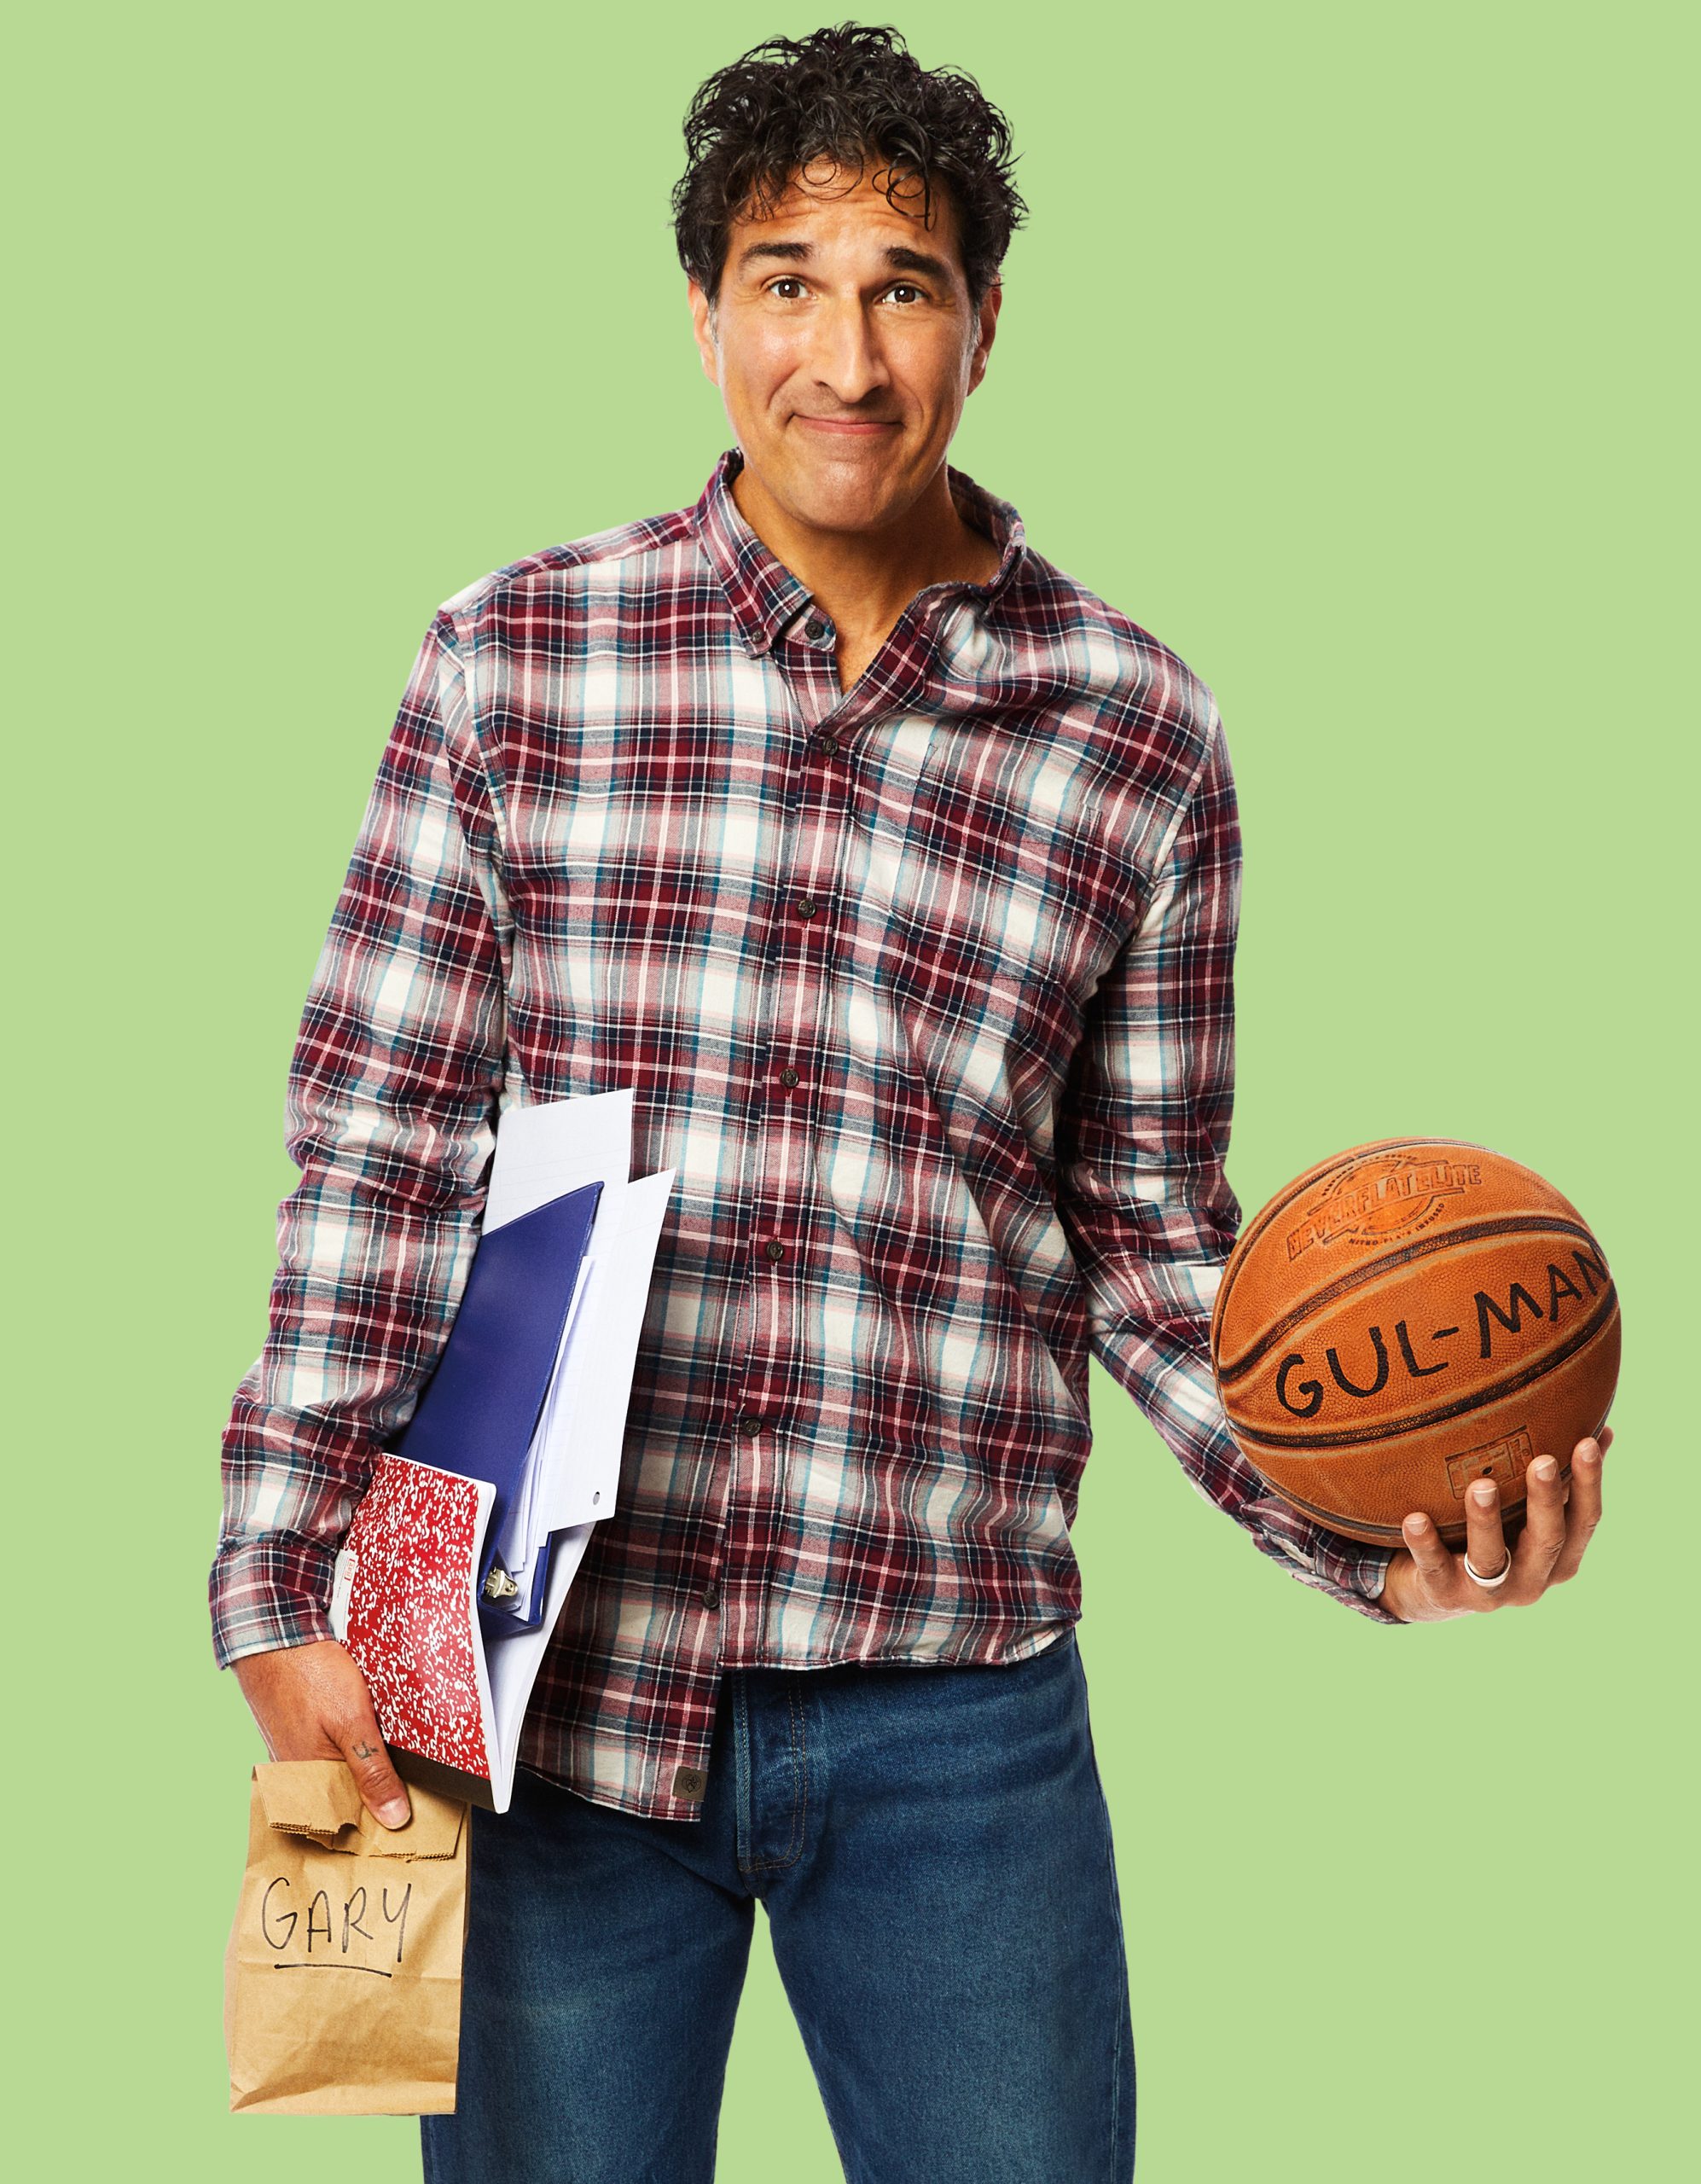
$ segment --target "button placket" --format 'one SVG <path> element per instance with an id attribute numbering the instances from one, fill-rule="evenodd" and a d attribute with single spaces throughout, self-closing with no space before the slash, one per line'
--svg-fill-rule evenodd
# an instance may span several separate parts
<path id="1" fill-rule="evenodd" d="M 761 1008 L 767 1096 L 755 1101 L 751 1121 L 756 1155 L 750 1167 L 746 1333 L 738 1373 L 740 1409 L 734 1422 L 755 1464 L 738 1467 L 752 1485 L 770 1469 L 759 1455 L 771 1445 L 758 1437 L 782 1422 L 773 1412 L 769 1395 L 785 1385 L 787 1346 L 793 1339 L 794 1292 L 781 1277 L 795 1258 L 793 1222 L 807 1170 L 808 1101 L 819 1077 L 809 1066 L 818 1036 L 822 975 L 815 958 L 831 937 L 830 902 L 819 890 L 838 868 L 839 802 L 810 770 L 839 763 L 839 738 L 830 729 L 816 729 L 789 745 L 778 858 L 769 894 Z M 810 658 L 781 669 L 798 706 L 821 718 L 820 660 Z M 820 627 L 810 641 L 826 646 L 837 642 L 830 623 L 814 616 Z"/>

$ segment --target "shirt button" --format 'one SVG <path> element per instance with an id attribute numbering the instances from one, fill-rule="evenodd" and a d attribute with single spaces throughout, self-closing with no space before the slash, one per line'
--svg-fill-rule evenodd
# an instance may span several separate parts
<path id="1" fill-rule="evenodd" d="M 794 906 L 797 915 L 801 919 L 809 920 L 816 915 L 817 906 L 815 898 L 808 895 L 798 899 Z"/>
<path id="2" fill-rule="evenodd" d="M 737 1421 L 738 1429 L 746 1436 L 752 1436 L 761 1431 L 764 1422 L 761 1414 L 752 1411 L 745 1411 L 739 1415 Z"/>
<path id="3" fill-rule="evenodd" d="M 700 1598 L 704 1607 L 712 1609 L 718 1605 L 720 1598 L 720 1589 L 717 1583 L 711 1580 L 702 1588 Z"/>
<path id="4" fill-rule="evenodd" d="M 780 1072 L 781 1083 L 788 1088 L 794 1087 L 800 1080 L 800 1072 L 793 1066 L 787 1066 Z"/>
<path id="5" fill-rule="evenodd" d="M 808 619 L 805 628 L 805 635 L 811 642 L 818 642 L 826 633 L 826 623 L 819 618 L 812 617 Z"/>
<path id="6" fill-rule="evenodd" d="M 764 1254 L 769 1261 L 777 1261 L 785 1256 L 785 1246 L 778 1240 L 770 1240 L 763 1246 Z"/>
<path id="7" fill-rule="evenodd" d="M 837 751 L 839 746 L 837 736 L 832 731 L 825 731 L 816 739 L 818 749 L 823 753 L 830 755 Z"/>

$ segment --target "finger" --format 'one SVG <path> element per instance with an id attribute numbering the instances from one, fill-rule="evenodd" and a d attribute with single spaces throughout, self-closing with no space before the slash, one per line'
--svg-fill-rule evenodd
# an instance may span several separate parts
<path id="1" fill-rule="evenodd" d="M 1411 1554 L 1423 1588 L 1436 1605 L 1455 1605 L 1457 1571 L 1455 1558 L 1448 1551 L 1431 1520 L 1420 1512 L 1408 1515 L 1402 1526 L 1404 1542 Z"/>
<path id="2" fill-rule="evenodd" d="M 1549 1577 L 1549 1583 L 1564 1583 L 1575 1574 L 1602 1515 L 1602 1467 L 1599 1455 L 1611 1438 L 1611 1428 L 1604 1428 L 1598 1439 L 1586 1438 L 1576 1444 L 1571 1462 L 1571 1488 L 1566 1515 L 1565 1536 Z"/>
<path id="3" fill-rule="evenodd" d="M 1543 1452 L 1533 1461 L 1525 1476 L 1527 1519 L 1518 1548 L 1520 1567 L 1512 1583 L 1524 1599 L 1536 1599 L 1549 1583 L 1567 1538 L 1566 1506 L 1568 1489 L 1555 1456 Z"/>
<path id="4" fill-rule="evenodd" d="M 410 1805 L 405 1790 L 389 1758 L 374 1715 L 369 1713 L 340 1740 L 341 1753 L 352 1772 L 363 1804 L 385 1827 L 394 1829 L 407 1825 L 410 1818 Z"/>
<path id="5" fill-rule="evenodd" d="M 1472 1565 L 1486 1577 L 1495 1577 L 1507 1566 L 1510 1552 L 1505 1540 L 1498 1488 L 1492 1478 L 1477 1479 L 1466 1491 L 1466 1549 Z M 1499 1589 L 1491 1590 L 1472 1583 L 1468 1572 L 1463 1572 L 1466 1583 L 1479 1597 L 1479 1606 L 1501 1605 Z"/>

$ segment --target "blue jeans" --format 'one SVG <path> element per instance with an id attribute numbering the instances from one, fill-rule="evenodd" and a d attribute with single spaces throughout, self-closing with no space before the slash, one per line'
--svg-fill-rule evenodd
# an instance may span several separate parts
<path id="1" fill-rule="evenodd" d="M 1072 1626 L 1035 1657 L 1006 1665 L 844 1664 L 819 1670 L 749 1667 L 723 1672 L 701 1820 L 652 1820 L 594 1804 L 522 1769 L 508 1814 L 473 1813 L 470 1899 L 456 2113 L 421 2118 L 426 2184 L 710 2184 L 727 2060 L 758 1900 L 849 2184 L 1129 2184 L 1134 2171 L 1135 2082 L 1129 1988 L 1111 1829 L 1091 1740 L 1084 1674 Z"/>

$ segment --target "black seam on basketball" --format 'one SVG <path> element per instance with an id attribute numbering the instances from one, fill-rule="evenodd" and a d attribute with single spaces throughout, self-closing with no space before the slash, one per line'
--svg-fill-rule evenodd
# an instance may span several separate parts
<path id="1" fill-rule="evenodd" d="M 1415 1147 L 1439 1145 L 1466 1147 L 1483 1153 L 1493 1149 L 1472 1141 L 1420 1137 L 1378 1141 L 1321 1161 L 1293 1180 L 1255 1218 L 1251 1226 L 1236 1238 L 1234 1264 L 1228 1269 L 1218 1297 L 1219 1310 L 1245 1263 L 1245 1257 L 1256 1239 L 1292 1206 L 1297 1197 L 1320 1183 L 1332 1170 L 1347 1169 L 1361 1160 Z"/>
<path id="2" fill-rule="evenodd" d="M 1299 1451 L 1359 1444 L 1421 1432 L 1458 1415 L 1481 1409 L 1535 1383 L 1565 1362 L 1602 1332 L 1617 1304 L 1616 1288 L 1610 1284 L 1590 1319 L 1579 1324 L 1559 1348 L 1507 1380 L 1497 1381 L 1483 1391 L 1420 1413 L 1382 1424 L 1365 1424 L 1342 1431 L 1302 1435 L 1264 1431 L 1234 1419 L 1231 1428 L 1237 1440 L 1251 1438 L 1263 1447 Z"/>
<path id="3" fill-rule="evenodd" d="M 1304 1499 L 1285 1484 L 1277 1489 L 1272 1482 L 1272 1491 L 1329 1530 L 1339 1531 L 1341 1520 L 1339 1515 Z M 1354 1519 L 1355 1523 L 1362 1522 L 1362 1530 L 1376 1533 L 1375 1540 L 1358 1543 L 1404 1545 L 1401 1525 L 1382 1526 L 1372 1520 Z M 1451 1545 L 1469 1536 L 1463 1517 L 1437 1525 L 1443 1542 Z M 1526 1511 L 1527 1495 L 1512 1502 L 1501 1504 L 1501 1521 L 1506 1521 Z M 1569 1475 L 1569 1464 L 1561 1476 Z"/>
<path id="4" fill-rule="evenodd" d="M 1250 1351 L 1222 1377 L 1228 1385 L 1245 1374 L 1302 1321 L 1396 1269 L 1458 1245 L 1510 1234 L 1545 1232 L 1579 1238 L 1592 1246 L 1605 1267 L 1605 1256 L 1588 1227 L 1556 1215 L 1499 1216 L 1417 1240 L 1361 1265 L 1310 1296 L 1265 1333 Z"/>

